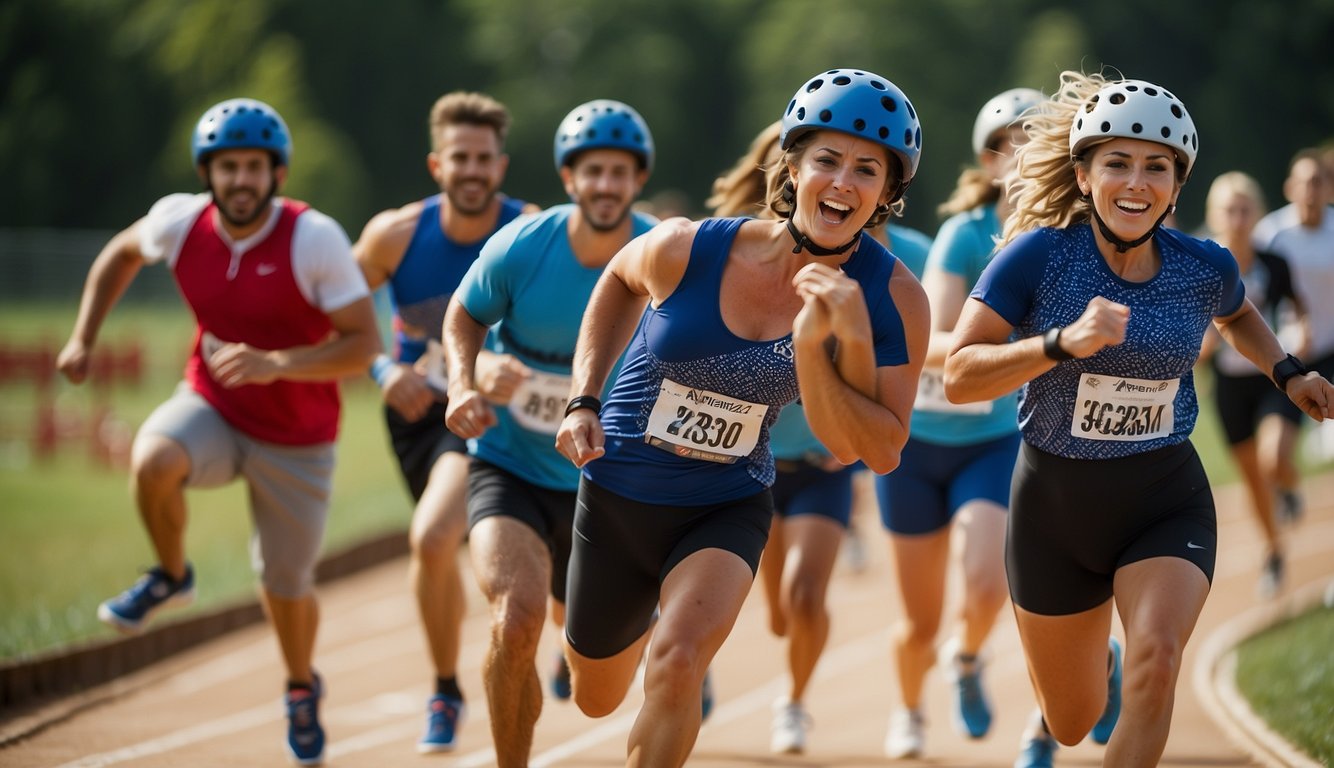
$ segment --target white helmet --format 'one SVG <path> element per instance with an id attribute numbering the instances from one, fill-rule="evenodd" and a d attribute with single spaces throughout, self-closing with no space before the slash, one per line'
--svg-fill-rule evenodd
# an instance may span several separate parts
<path id="1" fill-rule="evenodd" d="M 975 155 L 982 155 L 991 136 L 999 130 L 1007 128 L 1017 122 L 1026 111 L 1047 99 L 1040 91 L 1029 88 L 1013 88 L 997 95 L 987 101 L 978 114 L 973 127 L 972 144 Z"/>
<path id="2" fill-rule="evenodd" d="M 1198 150 L 1198 137 L 1194 123 L 1182 103 L 1171 93 L 1154 84 L 1138 80 L 1123 80 L 1106 84 L 1081 106 L 1072 125 L 1069 140 L 1071 157 L 1076 158 L 1091 144 L 1113 138 L 1130 138 L 1156 142 L 1172 148 L 1184 170 L 1183 180 L 1190 175 Z"/>

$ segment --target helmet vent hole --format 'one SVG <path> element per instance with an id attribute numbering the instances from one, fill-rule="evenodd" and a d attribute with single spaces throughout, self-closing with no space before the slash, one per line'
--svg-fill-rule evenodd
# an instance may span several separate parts
<path id="1" fill-rule="evenodd" d="M 622 131 L 618 128 L 614 128 L 611 132 L 612 138 L 620 140 L 622 137 Z"/>
<path id="2" fill-rule="evenodd" d="M 859 118 L 853 121 L 853 125 L 854 129 L 860 132 L 864 130 L 866 126 L 865 120 Z"/>
<path id="3" fill-rule="evenodd" d="M 1135 92 L 1139 90 L 1139 86 L 1134 84 L 1130 84 L 1125 86 L 1128 92 Z"/>
<path id="4" fill-rule="evenodd" d="M 845 86 L 851 83 L 851 78 L 845 75 L 839 75 L 832 80 L 833 84 L 840 86 Z"/>
<path id="5" fill-rule="evenodd" d="M 797 120 L 805 120 L 806 114 L 805 107 L 799 107 L 796 113 Z"/>
<path id="6" fill-rule="evenodd" d="M 1137 122 L 1132 124 L 1131 129 L 1132 133 L 1138 134 L 1142 133 L 1143 129 L 1142 125 Z"/>
<path id="7" fill-rule="evenodd" d="M 892 98 L 888 96 L 883 96 L 880 101 L 883 108 L 889 112 L 896 112 L 898 107 L 897 102 Z"/>
<path id="8" fill-rule="evenodd" d="M 822 122 L 827 123 L 831 121 L 833 116 L 831 111 L 827 109 L 820 111 L 819 118 Z"/>
<path id="9" fill-rule="evenodd" d="M 1111 124 L 1107 121 L 1103 121 L 1100 126 L 1101 133 L 1108 133 L 1111 129 Z"/>
<path id="10" fill-rule="evenodd" d="M 1170 138 L 1171 134 L 1171 129 L 1165 125 L 1161 130 L 1161 135 L 1165 138 Z"/>
<path id="11" fill-rule="evenodd" d="M 808 93 L 814 92 L 820 88 L 823 84 L 823 80 L 819 79 L 811 80 L 806 89 Z"/>
<path id="12" fill-rule="evenodd" d="M 1145 94 L 1149 96 L 1157 96 L 1158 94 L 1157 89 L 1150 87 L 1146 87 L 1144 90 Z"/>
<path id="13" fill-rule="evenodd" d="M 1181 107 L 1177 104 L 1172 104 L 1170 109 L 1175 118 L 1182 118 L 1182 112 Z"/>
<path id="14" fill-rule="evenodd" d="M 1119 105 L 1125 102 L 1126 98 L 1125 94 L 1117 92 L 1119 93 L 1114 93 L 1109 96 L 1109 102 L 1115 105 Z"/>
<path id="15" fill-rule="evenodd" d="M 907 110 L 909 115 L 911 119 L 916 119 L 915 112 L 910 102 L 905 101 L 905 106 Z"/>
<path id="16" fill-rule="evenodd" d="M 261 134 L 264 139 L 267 140 L 271 139 L 272 133 L 270 129 L 266 128 L 262 130 Z"/>
<path id="17" fill-rule="evenodd" d="M 877 80 L 871 80 L 870 85 L 874 88 L 883 91 L 888 89 L 885 84 Z"/>
<path id="18" fill-rule="evenodd" d="M 1091 101 L 1085 104 L 1084 109 L 1084 113 L 1091 113 L 1095 108 L 1095 102 Z"/>
<path id="19" fill-rule="evenodd" d="M 885 126 L 881 126 L 878 130 L 878 136 L 883 140 L 888 138 L 889 133 L 889 129 Z"/>
<path id="20" fill-rule="evenodd" d="M 904 132 L 904 141 L 905 145 L 912 146 L 914 143 L 914 137 L 912 129 L 906 129 Z"/>
<path id="21" fill-rule="evenodd" d="M 1081 116 L 1076 122 L 1076 129 L 1082 129 L 1083 124 L 1083 120 Z"/>

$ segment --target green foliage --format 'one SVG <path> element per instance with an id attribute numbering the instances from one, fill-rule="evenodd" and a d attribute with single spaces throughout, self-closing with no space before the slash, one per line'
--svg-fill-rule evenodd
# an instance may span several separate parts
<path id="1" fill-rule="evenodd" d="M 1326 606 L 1272 628 L 1245 643 L 1239 649 L 1235 681 L 1253 708 L 1270 726 L 1322 765 L 1334 764 L 1334 689 L 1334 656 L 1329 651 L 1334 645 L 1334 607 Z"/>

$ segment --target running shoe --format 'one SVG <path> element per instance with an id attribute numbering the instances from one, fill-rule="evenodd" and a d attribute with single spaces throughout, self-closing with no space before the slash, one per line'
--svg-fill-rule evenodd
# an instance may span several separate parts
<path id="1" fill-rule="evenodd" d="M 183 606 L 193 602 L 195 597 L 193 568 L 187 563 L 185 576 L 178 582 L 174 580 L 160 567 L 156 566 L 147 571 L 130 587 L 120 594 L 101 603 L 96 614 L 100 620 L 124 634 L 136 634 L 142 631 L 151 617 L 158 611 L 169 606 Z"/>
<path id="2" fill-rule="evenodd" d="M 319 701 L 324 694 L 322 680 L 316 675 L 311 686 L 290 689 L 286 692 L 284 700 L 288 722 L 286 744 L 289 755 L 295 764 L 303 766 L 321 765 L 324 759 L 325 733 L 319 721 L 318 713 Z"/>
<path id="3" fill-rule="evenodd" d="M 920 709 L 898 709 L 891 714 L 884 746 L 885 755 L 892 759 L 920 758 L 923 754 L 925 739 L 925 721 Z"/>
<path id="4" fill-rule="evenodd" d="M 1303 499 L 1297 491 L 1290 489 L 1280 490 L 1277 508 L 1277 515 L 1279 522 L 1287 524 L 1296 524 L 1302 517 L 1304 510 Z"/>
<path id="5" fill-rule="evenodd" d="M 771 752 L 778 754 L 801 754 L 805 752 L 807 732 L 812 725 L 812 720 L 801 702 L 782 697 L 774 702 L 774 718 L 772 723 Z"/>
<path id="6" fill-rule="evenodd" d="M 447 752 L 453 751 L 456 745 L 457 730 L 463 722 L 466 712 L 465 703 L 460 699 L 436 693 L 428 701 L 426 730 L 417 744 L 417 752 L 424 754 Z"/>
<path id="7" fill-rule="evenodd" d="M 568 701 L 572 695 L 571 674 L 567 659 L 562 651 L 558 650 L 552 666 L 552 673 L 549 684 L 552 695 L 558 700 Z"/>
<path id="8" fill-rule="evenodd" d="M 1280 592 L 1284 578 L 1284 561 L 1282 555 L 1275 553 L 1270 553 L 1265 560 L 1257 586 L 1257 593 L 1261 600 L 1271 600 Z"/>
<path id="9" fill-rule="evenodd" d="M 1053 768 L 1054 762 L 1054 755 L 1058 748 L 1058 744 L 1052 736 L 1043 728 L 1037 732 L 1026 735 L 1021 744 L 1021 750 L 1014 763 L 1014 768 Z"/>
<path id="10" fill-rule="evenodd" d="M 958 650 L 958 641 L 952 638 L 941 650 L 949 661 L 944 673 L 953 690 L 952 719 L 956 731 L 965 738 L 980 739 L 988 733 L 992 720 L 991 706 L 983 688 L 981 676 L 984 664 L 980 657 L 975 656 L 970 660 L 964 660 Z"/>
<path id="11" fill-rule="evenodd" d="M 1106 744 L 1110 739 L 1118 721 L 1121 709 L 1121 694 L 1123 671 L 1121 643 L 1113 635 L 1109 639 L 1109 654 L 1111 667 L 1108 679 L 1108 690 L 1106 706 L 1103 713 L 1090 732 L 1093 741 L 1099 744 Z"/>

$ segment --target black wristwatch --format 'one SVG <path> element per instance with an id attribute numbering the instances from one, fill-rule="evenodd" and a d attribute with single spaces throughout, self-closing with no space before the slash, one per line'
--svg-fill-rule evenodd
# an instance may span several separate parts
<path id="1" fill-rule="evenodd" d="M 583 409 L 588 409 L 593 411 L 595 415 L 600 414 L 602 406 L 600 400 L 596 397 L 588 395 L 581 395 L 573 398 L 569 401 L 565 410 L 566 417 L 576 410 Z"/>
<path id="2" fill-rule="evenodd" d="M 1288 354 L 1285 358 L 1274 365 L 1272 372 L 1272 378 L 1277 388 L 1286 393 L 1286 386 L 1289 380 L 1294 377 L 1306 374 L 1309 370 L 1296 355 Z"/>
<path id="3" fill-rule="evenodd" d="M 1063 330 L 1063 326 L 1054 326 L 1045 332 L 1043 338 L 1043 352 L 1048 358 L 1059 362 L 1073 359 L 1075 356 L 1061 347 L 1059 341 L 1061 333 Z"/>

